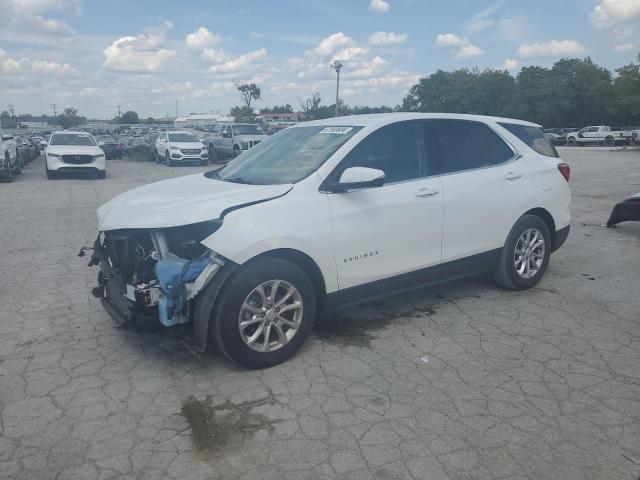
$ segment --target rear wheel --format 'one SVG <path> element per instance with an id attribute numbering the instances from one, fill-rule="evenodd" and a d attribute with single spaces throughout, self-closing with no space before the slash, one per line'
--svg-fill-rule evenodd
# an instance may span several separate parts
<path id="1" fill-rule="evenodd" d="M 571 146 L 575 146 L 576 145 L 576 141 L 575 138 L 571 137 L 570 136 L 567 140 L 567 145 Z"/>
<path id="2" fill-rule="evenodd" d="M 237 145 L 233 147 L 233 156 L 234 158 L 238 157 L 241 153 L 241 151 L 240 149 Z"/>
<path id="3" fill-rule="evenodd" d="M 551 236 L 548 226 L 540 217 L 532 215 L 523 215 L 513 227 L 502 250 L 499 264 L 494 276 L 497 283 L 507 288 L 517 290 L 526 290 L 537 284 L 545 273 L 550 257 L 552 247 Z"/>
<path id="4" fill-rule="evenodd" d="M 614 146 L 615 144 L 615 140 L 613 137 L 609 136 L 610 137 L 606 137 L 604 143 L 607 146 Z"/>
<path id="5" fill-rule="evenodd" d="M 248 368 L 265 368 L 284 362 L 293 356 L 302 346 L 312 329 L 316 313 L 316 300 L 314 288 L 310 280 L 303 270 L 291 262 L 276 258 L 265 258 L 249 265 L 235 273 L 221 294 L 214 309 L 210 331 L 218 349 L 229 359 Z"/>

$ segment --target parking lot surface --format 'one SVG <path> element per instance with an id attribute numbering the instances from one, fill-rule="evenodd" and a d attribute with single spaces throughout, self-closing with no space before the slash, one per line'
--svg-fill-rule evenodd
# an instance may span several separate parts
<path id="1" fill-rule="evenodd" d="M 42 158 L 31 163 L 14 183 L 0 185 L 2 204 L 0 228 L 0 478 L 5 479 L 308 479 L 638 479 L 640 470 L 640 224 L 626 223 L 613 230 L 602 227 L 615 203 L 640 190 L 640 151 L 636 149 L 562 148 L 561 155 L 572 166 L 573 220 L 570 239 L 552 258 L 548 273 L 538 286 L 527 292 L 504 291 L 485 278 L 462 281 L 358 307 L 322 324 L 294 360 L 261 372 L 236 368 L 212 351 L 200 360 L 187 352 L 175 331 L 164 329 L 136 332 L 116 326 L 90 292 L 98 272 L 76 255 L 81 246 L 92 244 L 96 234 L 95 208 L 117 194 L 150 181 L 202 171 L 206 168 L 174 168 L 148 163 L 110 161 L 106 181 L 77 179 L 45 180 Z"/>

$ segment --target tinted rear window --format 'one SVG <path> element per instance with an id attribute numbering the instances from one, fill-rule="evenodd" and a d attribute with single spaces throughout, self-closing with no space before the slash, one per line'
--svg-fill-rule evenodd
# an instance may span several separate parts
<path id="1" fill-rule="evenodd" d="M 539 154 L 552 157 L 557 157 L 559 156 L 555 148 L 544 134 L 540 128 L 531 126 L 505 123 L 501 123 L 499 124 L 513 134 Z"/>

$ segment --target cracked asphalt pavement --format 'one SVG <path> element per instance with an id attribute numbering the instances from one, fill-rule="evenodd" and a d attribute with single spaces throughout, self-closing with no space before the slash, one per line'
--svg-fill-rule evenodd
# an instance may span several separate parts
<path id="1" fill-rule="evenodd" d="M 108 180 L 45 180 L 42 158 L 31 163 L 14 183 L 1 185 L 0 250 L 0 473 L 2 479 L 316 479 L 639 479 L 640 463 L 640 224 L 626 223 L 613 230 L 602 227 L 615 203 L 640 190 L 639 149 L 563 148 L 560 155 L 572 166 L 573 224 L 568 243 L 553 256 L 546 276 L 536 288 L 522 293 L 502 290 L 485 278 L 460 281 L 352 309 L 320 326 L 294 360 L 264 371 L 249 371 L 233 366 L 212 351 L 200 360 L 187 352 L 175 330 L 158 329 L 136 332 L 117 327 L 90 294 L 97 272 L 76 254 L 95 239 L 95 208 L 118 193 L 147 182 L 203 170 L 199 168 L 171 168 L 148 163 L 108 162 Z"/>

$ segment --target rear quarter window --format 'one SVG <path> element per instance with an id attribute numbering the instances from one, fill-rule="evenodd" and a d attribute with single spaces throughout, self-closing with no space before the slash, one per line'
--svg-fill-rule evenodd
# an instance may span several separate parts
<path id="1" fill-rule="evenodd" d="M 540 128 L 524 125 L 505 123 L 500 123 L 500 125 L 506 129 L 539 154 L 552 157 L 559 157 L 558 152 L 548 139 Z"/>

